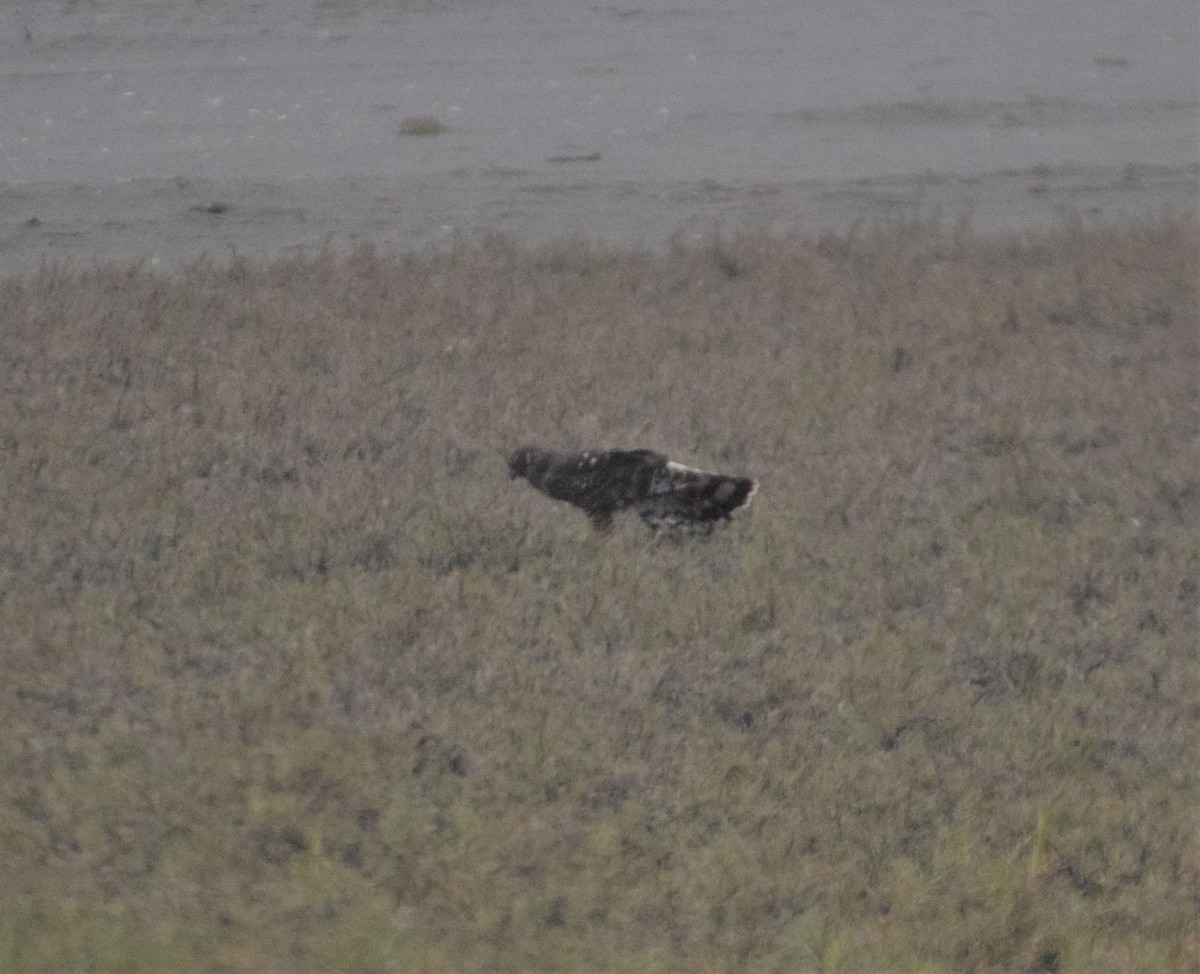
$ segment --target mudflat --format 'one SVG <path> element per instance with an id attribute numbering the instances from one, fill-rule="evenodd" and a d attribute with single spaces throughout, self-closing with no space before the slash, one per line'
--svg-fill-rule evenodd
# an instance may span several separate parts
<path id="1" fill-rule="evenodd" d="M 30 270 L 44 261 L 148 260 L 176 264 L 212 251 L 275 256 L 367 241 L 402 251 L 497 231 L 533 243 L 579 233 L 626 246 L 657 247 L 670 238 L 726 230 L 842 229 L 854 223 L 914 215 L 968 218 L 978 229 L 1046 228 L 1075 213 L 1087 221 L 1113 221 L 1195 211 L 1198 189 L 1195 15 L 1186 0 L 1136 6 L 1095 1 L 1050 8 L 1031 2 L 880 5 L 861 2 L 798 5 L 760 0 L 734 8 L 713 2 L 546 6 L 521 0 L 492 3 L 258 3 L 113 0 L 103 4 L 13 3 L 0 18 L 0 271 Z"/>

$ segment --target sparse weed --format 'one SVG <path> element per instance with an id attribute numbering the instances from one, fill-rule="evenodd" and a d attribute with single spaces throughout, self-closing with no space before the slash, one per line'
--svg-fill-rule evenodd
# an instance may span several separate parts
<path id="1" fill-rule="evenodd" d="M 445 124 L 435 116 L 425 115 L 408 117 L 403 121 L 399 129 L 400 135 L 413 136 L 429 136 L 441 134 L 446 130 Z"/>

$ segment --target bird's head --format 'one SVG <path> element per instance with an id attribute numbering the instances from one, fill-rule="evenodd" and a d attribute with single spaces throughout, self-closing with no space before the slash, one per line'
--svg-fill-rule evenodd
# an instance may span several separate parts
<path id="1" fill-rule="evenodd" d="M 533 446 L 523 446 L 512 453 L 508 459 L 508 467 L 510 479 L 522 477 L 529 479 L 532 473 L 544 465 L 546 456 L 545 451 Z"/>

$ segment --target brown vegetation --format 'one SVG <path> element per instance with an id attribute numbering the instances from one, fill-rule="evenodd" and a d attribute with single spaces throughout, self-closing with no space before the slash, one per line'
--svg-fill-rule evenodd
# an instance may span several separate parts
<path id="1" fill-rule="evenodd" d="M 735 238 L 640 255 L 573 240 L 530 251 L 498 238 L 436 254 L 390 258 L 369 250 L 284 262 L 201 263 L 174 274 L 140 267 L 56 270 L 0 281 L 0 632 L 1 967 L 7 970 L 113 969 L 1177 971 L 1200 965 L 1197 756 L 1200 752 L 1200 335 L 1196 225 L 1157 223 L 1017 238 L 910 225 L 810 239 Z M 634 518 L 606 537 L 506 478 L 505 454 L 526 440 L 556 447 L 646 446 L 703 466 L 744 468 L 763 484 L 749 515 L 707 540 L 655 546 Z"/>

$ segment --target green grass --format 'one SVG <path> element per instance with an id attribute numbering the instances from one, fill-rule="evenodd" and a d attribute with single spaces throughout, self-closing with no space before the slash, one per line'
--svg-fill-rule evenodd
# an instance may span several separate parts
<path id="1" fill-rule="evenodd" d="M 5 970 L 1172 971 L 1200 969 L 1200 710 L 1200 233 L 1192 221 L 1016 237 L 910 224 L 820 237 L 719 239 L 653 256 L 573 240 L 530 251 L 498 237 L 443 253 L 393 257 L 366 250 L 286 262 L 201 263 L 171 274 L 139 266 L 62 270 L 0 280 L 0 712 L 0 968 Z M 754 507 L 711 539 L 657 544 L 634 517 L 597 537 L 580 514 L 506 479 L 505 454 L 524 441 L 556 448 L 642 446 L 762 481 Z"/>

